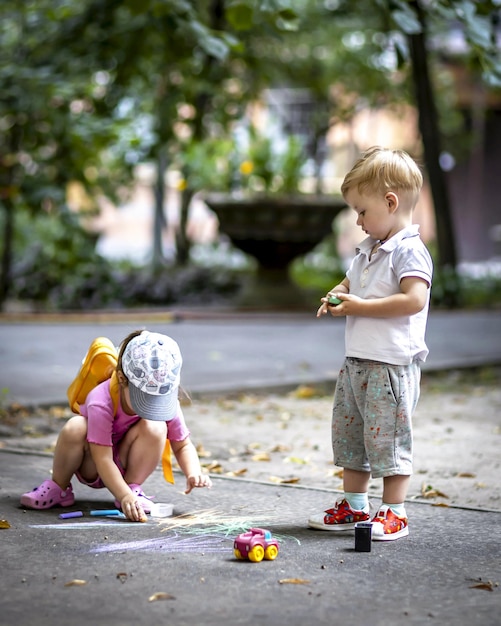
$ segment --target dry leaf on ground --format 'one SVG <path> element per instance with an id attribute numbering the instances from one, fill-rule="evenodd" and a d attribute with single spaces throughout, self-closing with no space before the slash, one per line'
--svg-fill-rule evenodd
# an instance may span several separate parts
<path id="1" fill-rule="evenodd" d="M 173 600 L 177 599 L 173 595 L 166 592 L 157 592 L 148 597 L 148 602 L 152 602 L 162 600 Z"/>
<path id="2" fill-rule="evenodd" d="M 82 586 L 87 584 L 87 581 L 82 579 L 74 579 L 64 584 L 65 587 L 76 586 Z"/>
<path id="3" fill-rule="evenodd" d="M 309 580 L 297 578 L 284 578 L 286 579 L 282 579 L 278 580 L 279 584 L 310 584 L 311 581 Z"/>
<path id="4" fill-rule="evenodd" d="M 479 582 L 474 584 L 470 586 L 470 588 L 475 589 L 481 589 L 491 591 L 493 591 L 495 587 L 498 587 L 498 583 L 495 583 L 491 581 L 481 581 Z"/>

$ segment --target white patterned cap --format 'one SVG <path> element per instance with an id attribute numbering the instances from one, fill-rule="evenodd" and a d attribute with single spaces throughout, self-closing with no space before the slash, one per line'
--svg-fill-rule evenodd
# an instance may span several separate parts
<path id="1" fill-rule="evenodd" d="M 158 421 L 169 421 L 177 415 L 178 395 L 182 358 L 178 344 L 171 338 L 162 334 L 144 331 L 129 342 L 124 351 L 122 358 L 122 369 L 129 382 L 130 403 L 136 414 L 143 418 Z"/>

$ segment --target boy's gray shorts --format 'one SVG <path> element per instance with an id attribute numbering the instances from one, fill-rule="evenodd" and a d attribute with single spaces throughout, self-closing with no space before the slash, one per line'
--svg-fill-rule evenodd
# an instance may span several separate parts
<path id="1" fill-rule="evenodd" d="M 421 371 L 418 362 L 401 366 L 374 361 L 348 357 L 345 361 L 339 375 L 335 390 L 332 423 L 332 445 L 335 465 L 352 470 L 371 472 L 373 478 L 412 474 L 412 419 L 419 397 Z"/>

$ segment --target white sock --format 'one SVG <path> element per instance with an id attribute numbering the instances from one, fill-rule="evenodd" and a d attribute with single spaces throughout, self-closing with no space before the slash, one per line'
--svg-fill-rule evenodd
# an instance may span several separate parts
<path id="1" fill-rule="evenodd" d="M 407 517 L 404 503 L 394 504 L 387 504 L 383 502 L 383 506 L 388 506 L 391 511 L 396 515 L 403 518 Z"/>
<path id="2" fill-rule="evenodd" d="M 359 493 L 345 492 L 344 495 L 345 498 L 348 502 L 351 508 L 358 511 L 363 510 L 367 508 L 369 503 L 368 500 L 368 492 L 363 493 Z"/>

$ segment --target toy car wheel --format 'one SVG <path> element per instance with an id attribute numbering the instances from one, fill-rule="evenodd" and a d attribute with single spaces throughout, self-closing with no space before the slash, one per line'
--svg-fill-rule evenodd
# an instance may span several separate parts
<path id="1" fill-rule="evenodd" d="M 263 560 L 264 556 L 264 550 L 263 546 L 259 545 L 256 545 L 249 551 L 248 556 L 249 560 L 253 562 L 259 562 Z"/>
<path id="2" fill-rule="evenodd" d="M 239 549 L 235 548 L 234 550 L 234 554 L 237 559 L 240 560 L 244 560 L 244 558 L 241 553 Z"/>
<path id="3" fill-rule="evenodd" d="M 267 547 L 265 551 L 264 558 L 268 560 L 273 560 L 277 557 L 278 553 L 278 549 L 276 545 L 271 545 Z"/>

